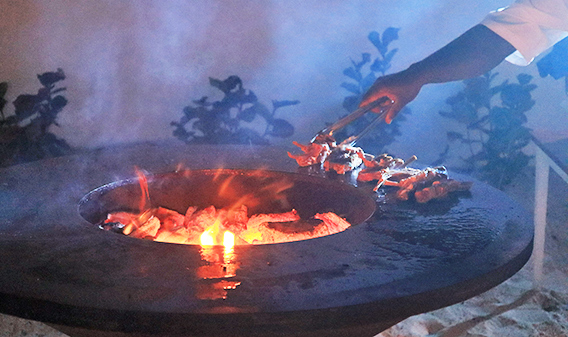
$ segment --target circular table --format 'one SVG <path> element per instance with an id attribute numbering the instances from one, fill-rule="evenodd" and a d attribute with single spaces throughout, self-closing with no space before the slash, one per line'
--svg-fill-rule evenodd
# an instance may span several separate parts
<path id="1" fill-rule="evenodd" d="M 316 239 L 280 244 L 236 247 L 229 258 L 219 246 L 206 253 L 200 246 L 168 244 L 135 239 L 101 230 L 78 215 L 78 201 L 93 189 L 110 182 L 133 177 L 135 167 L 154 173 L 170 172 L 183 167 L 190 169 L 217 168 L 261 168 L 291 172 L 299 171 L 297 165 L 282 148 L 238 146 L 194 146 L 165 142 L 97 150 L 74 156 L 57 158 L 11 167 L 0 172 L 0 312 L 51 324 L 67 334 L 81 336 L 167 335 L 176 336 L 278 336 L 282 335 L 315 336 L 372 336 L 410 316 L 457 303 L 481 293 L 503 282 L 522 268 L 531 255 L 533 232 L 531 216 L 500 191 L 476 181 L 469 194 L 424 204 L 410 202 L 382 203 L 379 199 L 375 214 L 368 220 L 341 233 Z M 468 178 L 449 174 L 458 180 Z"/>

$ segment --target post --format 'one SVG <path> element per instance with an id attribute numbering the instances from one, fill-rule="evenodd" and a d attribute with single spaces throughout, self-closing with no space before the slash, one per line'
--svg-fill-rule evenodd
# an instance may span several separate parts
<path id="1" fill-rule="evenodd" d="M 550 169 L 548 157 L 537 144 L 536 148 L 535 163 L 535 185 L 534 222 L 535 230 L 533 254 L 534 268 L 533 273 L 535 285 L 536 288 L 540 288 L 542 282 L 545 244 L 546 224 L 549 171 Z"/>

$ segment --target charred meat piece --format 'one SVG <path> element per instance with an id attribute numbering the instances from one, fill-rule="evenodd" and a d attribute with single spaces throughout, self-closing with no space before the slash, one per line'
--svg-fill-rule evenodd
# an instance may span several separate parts
<path id="1" fill-rule="evenodd" d="M 298 146 L 305 153 L 296 155 L 288 152 L 288 156 L 296 160 L 299 166 L 304 167 L 304 166 L 319 165 L 323 164 L 331 152 L 329 145 L 325 143 L 324 144 L 312 143 L 307 145 L 303 145 L 299 143 L 294 141 L 294 145 Z"/>
<path id="2" fill-rule="evenodd" d="M 304 145 L 297 142 L 292 143 L 300 148 L 304 154 L 295 155 L 289 152 L 288 155 L 292 158 L 296 160 L 299 166 L 322 165 L 326 171 L 334 171 L 340 174 L 344 174 L 360 166 L 363 162 L 362 158 L 364 155 L 362 149 L 345 144 L 341 144 L 337 145 L 335 139 L 329 135 L 318 135 L 314 141 L 307 145 Z"/>
<path id="3" fill-rule="evenodd" d="M 385 154 L 383 154 L 370 160 L 366 158 L 364 161 L 365 168 L 359 172 L 357 180 L 365 182 L 377 181 L 373 191 L 377 191 L 383 186 L 397 187 L 399 189 L 394 192 L 397 199 L 402 200 L 407 200 L 413 195 L 418 203 L 424 203 L 437 198 L 442 198 L 454 191 L 461 191 L 468 190 L 472 184 L 471 182 L 458 182 L 448 178 L 448 174 L 447 170 L 444 166 L 430 167 L 423 169 L 419 169 L 408 167 L 408 165 L 416 160 L 416 155 L 405 161 L 399 158 L 395 158 Z"/>
<path id="4" fill-rule="evenodd" d="M 416 174 L 419 170 L 407 167 L 407 165 L 416 160 L 416 155 L 405 161 L 399 158 L 395 158 L 386 154 L 381 154 L 380 156 L 374 157 L 370 155 L 363 157 L 365 168 L 359 172 L 357 180 L 360 181 L 371 181 L 375 180 L 379 181 L 375 190 L 382 185 L 382 183 L 391 178 L 394 180 L 400 180 L 406 177 Z"/>
<path id="5" fill-rule="evenodd" d="M 298 165 L 303 166 L 320 165 L 326 171 L 334 171 L 339 174 L 344 174 L 362 166 L 365 167 L 357 173 L 357 180 L 361 182 L 368 182 L 377 181 L 373 191 L 377 191 L 383 186 L 398 187 L 395 193 L 396 198 L 400 200 L 407 200 L 414 195 L 417 201 L 423 203 L 436 198 L 441 198 L 454 191 L 470 189 L 471 183 L 467 182 L 461 183 L 449 179 L 446 168 L 442 166 L 432 168 L 420 169 L 412 168 L 408 165 L 418 159 L 415 155 L 406 160 L 385 154 L 375 156 L 365 153 L 361 148 L 352 146 L 346 141 L 338 145 L 333 137 L 328 134 L 319 134 L 309 145 L 303 145 L 293 141 L 305 154 L 295 155 L 288 152 L 289 156 L 297 161 Z"/>
<path id="6" fill-rule="evenodd" d="M 425 203 L 433 199 L 446 197 L 449 193 L 457 191 L 466 191 L 470 189 L 472 185 L 472 182 L 460 182 L 455 180 L 447 179 L 448 180 L 437 181 L 433 182 L 431 186 L 419 190 L 414 193 L 415 199 L 420 203 Z"/>
<path id="7" fill-rule="evenodd" d="M 327 159 L 324 163 L 324 169 L 327 171 L 334 171 L 339 174 L 344 174 L 360 166 L 363 162 L 362 158 L 363 156 L 363 152 L 361 148 L 343 145 L 341 145 L 334 148 L 331 152 Z"/>
<path id="8" fill-rule="evenodd" d="M 397 186 L 400 188 L 397 192 L 397 198 L 401 200 L 408 200 L 410 193 L 414 192 L 419 188 L 429 186 L 436 181 L 443 180 L 447 180 L 447 172 L 445 167 L 438 167 L 434 168 L 427 168 L 421 171 L 416 174 L 409 177 L 405 178 L 398 182 Z"/>

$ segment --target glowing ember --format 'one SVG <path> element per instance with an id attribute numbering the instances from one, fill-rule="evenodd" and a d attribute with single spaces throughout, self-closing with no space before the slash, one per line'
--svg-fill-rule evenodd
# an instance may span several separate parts
<path id="1" fill-rule="evenodd" d="M 268 244 L 304 240 L 329 235 L 343 231 L 351 225 L 344 219 L 332 212 L 316 214 L 309 218 L 303 220 L 294 209 L 282 213 L 254 214 L 249 217 L 247 204 L 257 205 L 258 201 L 246 195 L 242 196 L 234 206 L 218 209 L 212 206 L 201 209 L 191 206 L 182 214 L 164 207 L 146 208 L 149 204 L 149 198 L 147 180 L 141 171 L 137 171 L 142 192 L 141 213 L 127 212 L 115 212 L 108 214 L 107 219 L 101 224 L 101 228 L 114 231 L 137 238 L 146 239 L 162 242 L 186 244 L 197 244 L 203 246 L 223 246 L 229 249 L 236 245 L 259 244 Z M 262 187 L 273 192 L 268 195 L 272 200 L 276 200 L 281 204 L 287 205 L 280 192 L 292 186 L 288 184 L 274 183 Z M 230 190 L 227 179 L 219 192 L 221 196 Z"/>
<path id="2" fill-rule="evenodd" d="M 218 210 L 211 206 L 201 210 L 193 209 L 184 216 L 174 211 L 163 208 L 150 209 L 140 214 L 124 212 L 110 213 L 100 228 L 116 231 L 133 237 L 163 242 L 187 244 L 199 244 L 203 246 L 213 246 L 222 245 L 230 249 L 235 245 L 258 244 L 268 244 L 304 240 L 334 234 L 345 230 L 350 226 L 349 222 L 332 212 L 316 214 L 309 219 L 301 219 L 295 210 L 283 213 L 265 214 L 258 214 L 248 217 L 246 206 L 242 206 L 238 211 L 222 209 Z"/>

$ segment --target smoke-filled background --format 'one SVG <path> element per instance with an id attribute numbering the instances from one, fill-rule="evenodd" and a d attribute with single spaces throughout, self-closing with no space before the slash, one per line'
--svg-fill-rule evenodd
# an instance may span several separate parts
<path id="1" fill-rule="evenodd" d="M 284 1 L 218 0 L 93 1 L 81 0 L 19 1 L 0 0 L 0 81 L 7 81 L 10 86 L 6 97 L 11 103 L 19 93 L 36 93 L 39 86 L 36 75 L 61 68 L 65 71 L 68 104 L 58 117 L 59 126 L 51 130 L 74 146 L 87 148 L 150 140 L 173 139 L 171 121 L 179 120 L 183 108 L 203 96 L 220 98 L 220 92 L 209 85 L 209 77 L 223 79 L 236 74 L 243 80 L 245 88 L 253 90 L 262 102 L 268 105 L 271 100 L 299 100 L 301 104 L 281 109 L 278 114 L 295 125 L 296 133 L 290 139 L 273 139 L 272 144 L 289 145 L 293 139 L 306 143 L 316 131 L 346 113 L 342 106 L 343 98 L 349 94 L 340 84 L 348 79 L 341 72 L 365 52 L 376 54 L 376 50 L 367 38 L 370 31 L 381 32 L 388 27 L 400 27 L 399 38 L 391 44 L 398 50 L 389 73 L 402 70 L 438 49 L 480 21 L 490 11 L 509 4 L 510 0 L 451 1 L 447 0 L 429 1 L 407 0 L 390 1 L 364 0 L 347 1 L 289 0 Z M 391 147 L 400 156 L 415 154 L 425 162 L 435 159 L 445 146 L 445 132 L 448 121 L 437 114 L 446 107 L 445 100 L 463 87 L 458 83 L 426 86 L 417 99 L 410 104 L 412 116 L 402 123 L 403 134 Z M 568 137 L 568 101 L 562 81 L 539 77 L 536 65 L 518 67 L 504 63 L 497 68 L 501 80 L 514 78 L 521 72 L 533 75 L 538 88 L 532 93 L 537 105 L 528 113 L 528 126 L 546 142 Z"/>

